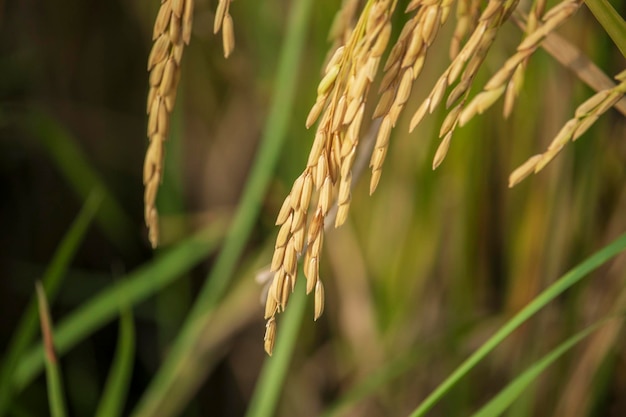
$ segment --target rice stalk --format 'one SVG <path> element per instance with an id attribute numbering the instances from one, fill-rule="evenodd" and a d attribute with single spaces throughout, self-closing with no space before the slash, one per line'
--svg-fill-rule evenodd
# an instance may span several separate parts
<path id="1" fill-rule="evenodd" d="M 148 116 L 147 133 L 149 144 L 144 161 L 143 180 L 145 188 L 144 195 L 145 221 L 148 228 L 149 240 L 154 249 L 159 243 L 158 212 L 155 205 L 157 192 L 162 179 L 163 169 L 164 143 L 167 138 L 169 131 L 170 118 L 174 107 L 180 75 L 180 69 L 184 48 L 190 41 L 192 27 L 194 0 L 163 0 L 154 25 L 153 34 L 154 43 L 148 59 L 147 69 L 150 73 L 149 79 L 150 87 L 147 102 L 147 112 Z"/>
<path id="2" fill-rule="evenodd" d="M 157 15 L 153 31 L 153 46 L 148 59 L 148 65 L 150 89 L 148 94 L 147 105 L 148 122 L 147 133 L 150 142 L 146 153 L 143 170 L 145 219 L 149 240 L 154 249 L 159 241 L 159 216 L 155 205 L 157 192 L 163 176 L 164 143 L 168 136 L 170 119 L 176 99 L 178 85 L 180 78 L 181 64 L 184 48 L 190 42 L 193 20 L 194 0 L 162 0 L 160 9 Z M 213 31 L 215 35 L 221 30 L 224 55 L 225 59 L 230 56 L 235 46 L 235 39 L 233 19 L 229 12 L 231 0 L 219 0 L 215 15 Z"/>
<path id="3" fill-rule="evenodd" d="M 611 88 L 600 91 L 581 104 L 576 110 L 573 118 L 567 121 L 553 139 L 544 153 L 532 156 L 528 160 L 515 170 L 511 174 L 509 178 L 509 187 L 513 187 L 532 173 L 537 173 L 543 169 L 561 150 L 568 142 L 576 140 L 585 132 L 597 121 L 599 117 L 621 100 L 626 92 L 626 69 L 614 77 L 620 83 Z"/>
<path id="4" fill-rule="evenodd" d="M 377 72 L 381 57 L 388 43 L 391 31 L 391 15 L 395 9 L 396 1 L 368 1 L 350 36 L 344 44 L 336 48 L 327 65 L 318 87 L 317 98 L 306 120 L 307 129 L 320 119 L 305 171 L 296 179 L 278 215 L 276 225 L 280 227 L 270 268 L 274 275 L 269 287 L 264 317 L 272 321 L 266 333 L 266 350 L 271 354 L 271 335 L 275 334 L 274 316 L 284 310 L 290 293 L 294 288 L 298 256 L 305 248 L 304 271 L 307 281 L 307 294 L 315 289 L 315 320 L 323 310 L 323 286 L 319 284 L 319 262 L 323 239 L 323 223 L 336 197 L 338 210 L 334 226 L 339 227 L 346 220 L 349 208 L 352 171 L 367 94 Z M 427 52 L 450 13 L 452 2 L 448 0 L 412 0 L 405 11 L 414 15 L 405 25 L 387 60 L 379 91 L 381 96 L 372 117 L 381 119 L 375 146 L 370 159 L 371 170 L 370 193 L 374 192 L 380 179 L 391 132 L 410 95 L 412 84 L 421 72 Z M 493 40 L 497 29 L 516 4 L 492 1 L 483 14 L 476 30 L 457 59 L 456 72 L 446 71 L 444 81 L 437 84 L 429 101 L 431 111 L 442 98 L 448 83 L 458 76 L 465 63 L 472 58 L 462 78 L 466 91 Z M 354 2 L 347 1 L 348 12 L 339 11 L 331 35 L 338 44 L 348 24 Z M 449 145 L 452 129 L 456 124 L 461 110 L 461 105 L 452 111 L 447 135 L 436 159 L 442 159 Z M 317 193 L 317 203 L 313 213 L 309 216 L 309 207 L 314 189 Z"/>
<path id="5" fill-rule="evenodd" d="M 295 287 L 298 260 L 302 255 L 307 294 L 314 292 L 315 307 L 314 320 L 318 319 L 323 312 L 324 288 L 319 275 L 320 257 L 329 210 L 336 204 L 335 228 L 341 226 L 346 220 L 350 206 L 353 177 L 352 169 L 360 139 L 360 131 L 365 115 L 367 98 L 392 32 L 392 14 L 396 11 L 397 0 L 368 0 L 356 20 L 359 1 L 345 0 L 333 21 L 329 37 L 333 46 L 317 89 L 317 97 L 304 124 L 309 128 L 318 123 L 305 169 L 295 181 L 278 214 L 276 224 L 279 228 L 270 268 L 265 305 L 266 332 L 264 349 L 271 355 L 277 328 L 276 315 L 284 310 Z M 469 94 L 474 80 L 502 25 L 511 19 L 519 4 L 519 0 L 489 0 L 483 7 L 479 0 L 458 0 L 456 11 L 457 20 L 450 46 L 451 62 L 435 83 L 430 92 L 411 118 L 409 131 L 413 131 L 425 116 L 444 102 L 448 110 L 439 132 L 441 140 L 433 159 L 433 170 L 440 165 L 448 152 L 455 129 L 484 111 L 504 95 L 504 117 L 509 116 L 523 84 L 524 74 L 529 58 L 556 29 L 577 11 L 582 2 L 578 0 L 563 0 L 546 12 L 546 0 L 533 0 L 527 19 L 515 18 L 517 24 L 523 19 L 524 36 L 516 51 L 488 81 L 483 91 L 469 101 Z M 421 73 L 430 47 L 452 11 L 453 0 L 411 0 L 404 11 L 409 16 L 387 57 L 380 82 L 378 102 L 370 117 L 379 123 L 374 147 L 370 157 L 370 195 L 375 191 L 379 183 L 392 132 L 410 96 L 413 84 Z M 623 74 L 617 77 L 622 84 L 605 91 L 592 102 L 582 106 L 545 154 L 534 156 L 511 175 L 511 186 L 530 173 L 540 170 L 568 140 L 577 138 L 607 109 L 616 104 L 623 97 Z"/>
<path id="6" fill-rule="evenodd" d="M 381 82 L 380 91 L 381 97 L 372 117 L 383 117 L 377 141 L 370 163 L 372 170 L 372 175 L 370 183 L 370 195 L 375 191 L 382 173 L 382 167 L 387 151 L 391 130 L 395 125 L 410 95 L 412 84 L 420 74 L 427 56 L 427 51 L 437 36 L 439 28 L 444 24 L 450 14 L 452 0 L 409 2 L 406 12 L 415 12 L 413 17 L 405 25 L 385 64 L 385 74 Z"/>
<path id="7" fill-rule="evenodd" d="M 581 2 L 574 0 L 567 0 L 560 3 L 551 9 L 541 18 L 537 18 L 538 10 L 543 7 L 542 0 L 540 0 L 534 4 L 533 11 L 529 16 L 526 26 L 526 35 L 517 48 L 517 52 L 506 61 L 500 69 L 490 79 L 485 86 L 483 91 L 474 97 L 459 115 L 459 125 L 463 126 L 477 114 L 482 114 L 504 94 L 505 95 L 504 116 L 508 117 L 512 110 L 514 100 L 520 90 L 526 65 L 529 58 L 539 47 L 543 39 L 577 11 Z"/>
<path id="8" fill-rule="evenodd" d="M 409 130 L 413 131 L 427 113 L 432 113 L 437 106 L 442 102 L 447 89 L 452 86 L 460 77 L 459 81 L 449 94 L 446 101 L 446 107 L 451 108 L 441 127 L 439 136 L 443 138 L 436 152 L 433 162 L 433 169 L 437 168 L 445 157 L 449 148 L 453 132 L 459 123 L 459 119 L 465 107 L 466 100 L 474 78 L 484 59 L 495 39 L 499 29 L 517 6 L 518 0 L 505 1 L 490 0 L 478 19 L 478 24 L 463 47 L 440 77 L 429 94 L 412 117 Z"/>

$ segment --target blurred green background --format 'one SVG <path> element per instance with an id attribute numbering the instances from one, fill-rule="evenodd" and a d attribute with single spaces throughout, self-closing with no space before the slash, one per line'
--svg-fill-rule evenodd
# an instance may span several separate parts
<path id="1" fill-rule="evenodd" d="M 452 26 L 449 22 L 431 50 L 423 74 L 394 133 L 379 189 L 368 196 L 369 173 L 365 172 L 354 190 L 349 221 L 326 236 L 321 272 L 327 290 L 325 315 L 314 324 L 312 306 L 296 300 L 279 319 L 279 330 L 296 343 L 268 360 L 263 351 L 264 322 L 256 274 L 270 262 L 276 232 L 274 219 L 295 178 L 304 167 L 313 135 L 303 127 L 328 49 L 327 35 L 338 1 L 235 1 L 231 6 L 238 44 L 229 60 L 222 58 L 221 39 L 211 34 L 216 1 L 196 0 L 193 39 L 186 51 L 158 203 L 162 219 L 162 245 L 157 251 L 150 250 L 143 221 L 142 163 L 146 145 L 147 59 L 158 1 L 45 1 L 0 2 L 0 348 L 3 353 L 0 378 L 0 415 L 41 416 L 50 414 L 34 295 L 34 281 L 43 280 L 51 310 L 68 415 L 240 416 L 245 415 L 316 416 L 407 416 L 447 376 L 505 322 L 556 279 L 626 231 L 626 124 L 621 114 L 611 109 L 584 137 L 566 147 L 545 170 L 508 190 L 507 175 L 530 156 L 543 150 L 579 104 L 594 93 L 541 49 L 529 62 L 524 89 L 509 120 L 503 121 L 499 104 L 455 133 L 449 154 L 437 172 L 430 170 L 443 111 L 428 117 L 412 135 L 407 134 L 410 117 L 446 65 Z M 620 314 L 626 306 L 626 259 L 622 254 L 606 263 L 545 308 L 503 342 L 451 390 L 431 415 L 469 416 L 518 375 L 573 334 L 603 318 Z M 594 332 L 551 366 L 507 411 L 510 416 L 621 416 L 626 414 L 626 359 L 622 320 L 612 320 Z M 584 52 L 609 76 L 623 70 L 626 61 L 585 6 L 559 32 Z M 285 136 L 275 163 L 266 167 L 269 183 L 261 185 L 246 224 L 237 210 L 264 140 L 281 129 L 267 126 L 283 116 Z M 510 23 L 504 26 L 476 81 L 480 87 L 514 50 L 522 34 Z M 258 379 L 263 365 L 272 362 L 285 366 L 269 380 Z M 270 110 L 284 92 L 287 105 L 273 120 Z M 159 367 L 174 350 L 177 362 L 167 371 Z M 278 398 L 275 411 L 257 404 L 274 395 Z M 184 324 L 197 297 L 207 301 Z M 220 260 L 221 247 L 228 247 L 232 265 Z M 297 53 L 282 55 L 290 38 Z M 617 12 L 626 13 L 625 2 L 613 2 Z M 397 12 L 395 37 L 405 17 Z M 300 21 L 289 14 L 300 9 Z"/>

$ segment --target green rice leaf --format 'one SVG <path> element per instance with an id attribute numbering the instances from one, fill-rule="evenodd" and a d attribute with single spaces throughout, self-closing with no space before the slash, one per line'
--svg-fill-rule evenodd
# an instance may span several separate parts
<path id="1" fill-rule="evenodd" d="M 463 377 L 471 370 L 517 328 L 542 308 L 566 290 L 578 282 L 588 274 L 602 265 L 618 254 L 626 249 L 626 234 L 623 234 L 608 245 L 601 249 L 579 264 L 542 292 L 537 297 L 506 323 L 473 354 L 467 359 L 447 378 L 419 405 L 411 415 L 413 417 L 423 416 L 429 410 Z"/>
<path id="2" fill-rule="evenodd" d="M 615 9 L 608 0 L 586 0 L 585 3 L 613 41 L 620 50 L 622 54 L 626 57 L 626 23 L 620 14 Z"/>
<path id="3" fill-rule="evenodd" d="M 117 348 L 115 357 L 111 367 L 105 388 L 96 413 L 96 417 L 112 417 L 121 416 L 126 398 L 128 393 L 128 389 L 132 375 L 134 355 L 135 355 L 135 330 L 132 312 L 127 305 L 122 305 L 120 312 L 120 317 Z"/>
<path id="4" fill-rule="evenodd" d="M 490 401 L 473 415 L 473 417 L 493 417 L 501 415 L 526 388 L 549 366 L 564 354 L 600 327 L 607 320 L 604 320 L 581 331 L 568 339 L 549 353 L 536 362 L 511 382 Z"/>

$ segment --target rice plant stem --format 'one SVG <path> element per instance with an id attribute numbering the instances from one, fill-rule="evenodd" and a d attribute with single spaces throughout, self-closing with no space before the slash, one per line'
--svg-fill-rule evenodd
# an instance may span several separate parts
<path id="1" fill-rule="evenodd" d="M 423 416 L 464 376 L 479 362 L 525 321 L 551 301 L 591 272 L 619 253 L 626 249 L 626 234 L 625 233 L 575 267 L 546 289 L 511 319 L 506 323 L 473 354 L 467 359 L 423 401 L 411 415 L 411 417 Z"/>
<path id="2" fill-rule="evenodd" d="M 305 43 L 312 0 L 299 0 L 292 3 L 285 40 L 281 52 L 274 90 L 274 97 L 258 154 L 250 173 L 229 233 L 221 252 L 182 328 L 181 333 L 172 346 L 170 353 L 158 371 L 135 411 L 135 415 L 152 415 L 159 410 L 150 410 L 175 381 L 177 365 L 187 354 L 187 350 L 192 346 L 191 339 L 195 336 L 194 323 L 205 314 L 213 309 L 226 290 L 237 262 L 260 210 L 261 204 L 285 139 L 291 113 L 286 110 L 291 108 L 295 97 L 298 67 Z"/>
<path id="3" fill-rule="evenodd" d="M 585 2 L 587 6 L 624 56 L 626 57 L 626 23 L 609 2 L 608 0 L 586 0 Z"/>

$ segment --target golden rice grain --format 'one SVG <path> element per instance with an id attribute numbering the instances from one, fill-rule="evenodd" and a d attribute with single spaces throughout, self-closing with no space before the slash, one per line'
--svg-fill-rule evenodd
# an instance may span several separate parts
<path id="1" fill-rule="evenodd" d="M 430 98 L 425 99 L 416 111 L 412 117 L 410 123 L 409 132 L 412 132 L 418 124 L 422 121 L 428 110 L 430 106 Z"/>
<path id="2" fill-rule="evenodd" d="M 509 177 L 509 181 L 508 185 L 510 189 L 511 188 L 516 185 L 524 179 L 529 175 L 534 172 L 536 166 L 540 159 L 541 159 L 542 155 L 535 155 L 530 158 L 523 164 L 511 173 Z"/>
<path id="3" fill-rule="evenodd" d="M 507 85 L 505 93 L 504 103 L 503 108 L 503 116 L 506 120 L 512 112 L 514 104 L 516 98 L 519 94 L 522 88 L 525 74 L 526 62 L 519 64 L 515 71 L 512 78 Z"/>
<path id="4" fill-rule="evenodd" d="M 314 302 L 314 320 L 316 321 L 322 314 L 324 310 L 324 288 L 321 280 L 317 280 L 315 287 Z"/>
<path id="5" fill-rule="evenodd" d="M 264 348 L 266 352 L 269 356 L 272 356 L 274 346 L 275 342 L 276 332 L 276 320 L 272 315 L 267 322 L 266 327 L 264 338 Z"/>
<path id="6" fill-rule="evenodd" d="M 464 109 L 462 104 L 459 104 L 449 111 L 444 120 L 440 128 L 439 137 L 442 137 L 451 131 L 455 128 L 457 123 L 460 123 L 459 117 L 459 113 Z"/>
<path id="7" fill-rule="evenodd" d="M 213 34 L 217 34 L 221 28 L 222 24 L 226 11 L 226 7 L 228 2 L 224 0 L 219 0 L 215 15 L 214 21 Z"/>
<path id="8" fill-rule="evenodd" d="M 441 164 L 448 152 L 452 135 L 452 131 L 449 131 L 444 138 L 440 144 L 436 152 L 433 160 L 432 169 L 434 170 Z"/>
<path id="9" fill-rule="evenodd" d="M 607 99 L 610 94 L 611 94 L 612 90 L 604 90 L 589 98 L 578 107 L 575 112 L 575 117 L 580 118 L 592 113 L 592 111 L 600 105 L 600 103 Z"/>
<path id="10" fill-rule="evenodd" d="M 269 292 L 265 306 L 264 318 L 267 320 L 268 319 L 274 315 L 277 310 L 278 306 L 278 304 L 276 300 L 273 292 Z M 273 287 L 270 287 L 270 291 L 273 290 Z M 274 282 L 272 282 L 272 285 L 275 286 Z"/>
<path id="11" fill-rule="evenodd" d="M 213 29 L 214 34 L 217 34 L 221 29 L 222 33 L 222 40 L 224 56 L 226 59 L 230 56 L 235 46 L 235 37 L 233 21 L 229 12 L 231 0 L 219 0 L 215 15 Z"/>
<path id="12" fill-rule="evenodd" d="M 222 25 L 223 45 L 224 57 L 227 58 L 229 57 L 234 49 L 235 45 L 235 38 L 233 22 L 231 15 L 227 14 L 224 18 Z"/>
<path id="13" fill-rule="evenodd" d="M 599 115 L 592 114 L 594 115 L 589 115 L 584 117 L 577 125 L 572 135 L 572 141 L 575 141 L 581 136 L 599 119 Z"/>

